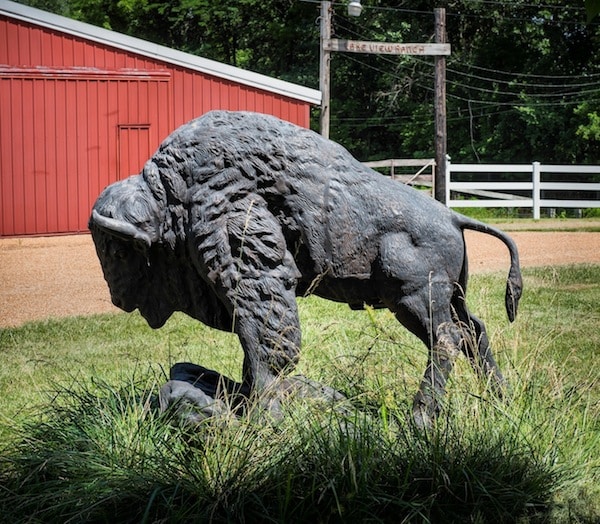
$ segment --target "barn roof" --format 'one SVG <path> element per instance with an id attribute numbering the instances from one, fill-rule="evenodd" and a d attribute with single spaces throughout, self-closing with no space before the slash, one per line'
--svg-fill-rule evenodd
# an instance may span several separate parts
<path id="1" fill-rule="evenodd" d="M 17 19 L 30 23 L 120 49 L 224 79 L 313 104 L 317 105 L 321 103 L 321 95 L 320 91 L 204 58 L 123 34 L 71 19 L 21 4 L 5 0 L 0 3 L 0 15 Z"/>

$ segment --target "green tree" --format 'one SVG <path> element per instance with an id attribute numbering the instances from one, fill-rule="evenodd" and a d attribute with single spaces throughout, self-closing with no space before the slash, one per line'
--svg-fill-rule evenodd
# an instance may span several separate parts
<path id="1" fill-rule="evenodd" d="M 585 0 L 585 4 L 587 16 L 587 21 L 588 23 L 592 22 L 595 18 L 600 12 L 600 0 Z"/>

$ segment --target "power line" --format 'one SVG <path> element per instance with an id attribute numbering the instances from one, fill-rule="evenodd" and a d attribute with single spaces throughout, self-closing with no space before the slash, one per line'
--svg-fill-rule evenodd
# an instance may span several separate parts
<path id="1" fill-rule="evenodd" d="M 598 80 L 581 83 L 571 83 L 567 84 L 563 83 L 559 84 L 549 83 L 540 83 L 522 82 L 514 80 L 506 80 L 467 73 L 451 68 L 447 68 L 447 73 L 452 73 L 464 77 L 492 83 L 503 84 L 518 87 L 524 87 L 545 89 L 550 88 L 564 87 L 568 85 L 568 87 L 581 87 L 598 86 Z M 566 80 L 578 81 L 584 78 L 590 78 L 585 76 L 572 76 L 563 78 Z M 509 74 L 499 71 L 495 71 L 498 73 Z M 599 74 L 593 76 L 600 76 Z M 471 67 L 468 64 L 467 67 Z"/>
<path id="2" fill-rule="evenodd" d="M 519 106 L 546 107 L 561 107 L 580 104 L 583 102 L 588 102 L 597 103 L 597 98 L 587 99 L 575 98 L 582 94 L 589 95 L 593 95 L 600 94 L 600 88 L 593 90 L 579 91 L 568 93 L 546 94 L 546 97 L 550 96 L 563 99 L 553 102 L 540 101 L 541 96 L 536 94 L 516 92 L 502 92 L 469 86 L 462 84 L 457 84 L 466 89 L 470 89 L 479 92 L 487 92 L 493 94 L 502 94 L 515 97 L 515 99 L 502 101 L 494 100 L 476 100 L 469 98 L 447 91 L 448 98 L 479 105 L 486 106 L 508 106 L 512 107 Z M 346 57 L 352 61 L 377 72 L 381 74 L 385 74 L 393 78 L 402 79 L 400 75 L 382 69 L 369 62 L 362 61 L 352 56 Z M 429 92 L 434 92 L 433 87 L 424 85 L 418 82 L 413 82 L 414 85 Z M 573 96 L 574 100 L 565 100 L 564 96 Z M 533 99 L 530 101 L 523 100 L 524 96 Z"/>
<path id="3" fill-rule="evenodd" d="M 600 77 L 600 73 L 587 73 L 583 75 L 544 75 L 514 72 L 505 71 L 478 66 L 471 64 L 464 64 L 464 67 L 498 75 L 517 78 L 529 78 L 544 79 L 560 81 L 570 81 L 581 82 L 578 84 L 568 84 L 572 87 L 587 87 L 595 84 L 593 82 L 582 82 L 582 80 L 589 80 Z M 467 77 L 489 82 L 510 84 L 521 87 L 535 87 L 545 89 L 555 87 L 564 87 L 563 84 L 534 83 L 526 82 L 518 82 L 514 79 L 508 80 L 465 73 L 448 67 L 446 71 L 459 75 L 463 75 Z M 349 34 L 360 39 L 368 39 L 369 37 L 341 23 L 339 26 Z M 412 59 L 422 63 L 430 64 L 430 62 L 416 56 L 412 57 Z M 400 65 L 400 62 L 385 57 L 386 61 L 395 65 Z M 454 65 L 460 65 L 460 61 L 454 61 Z"/>
<path id="4" fill-rule="evenodd" d="M 593 79 L 600 77 L 600 73 L 588 73 L 581 75 L 565 75 L 561 76 L 541 75 L 518 73 L 480 67 L 465 63 L 455 59 L 452 64 L 462 66 L 468 69 L 476 69 L 504 76 L 512 76 L 520 79 L 529 77 L 538 78 L 546 78 L 550 80 L 562 80 L 561 84 L 551 83 L 523 82 L 513 79 L 504 79 L 495 77 L 476 75 L 448 67 L 446 72 L 459 76 L 491 83 L 507 85 L 513 87 L 521 87 L 537 89 L 570 88 L 579 88 L 597 86 L 600 88 L 598 81 Z M 427 61 L 414 56 L 414 60 L 422 64 L 430 65 Z M 401 68 L 404 64 L 398 63 Z M 590 80 L 588 83 L 583 80 Z"/>
<path id="5" fill-rule="evenodd" d="M 489 1 L 485 2 L 477 0 L 479 4 L 483 4 L 498 5 L 504 7 L 535 9 L 539 11 L 556 9 L 562 12 L 567 11 L 581 11 L 582 15 L 581 20 L 563 20 L 547 19 L 540 17 L 540 23 L 545 23 L 558 24 L 566 26 L 576 26 L 595 27 L 600 25 L 600 22 L 595 22 L 587 23 L 584 16 L 585 8 L 569 7 L 547 4 L 524 4 L 496 2 Z M 485 15 L 473 13 L 460 13 L 447 9 L 446 16 L 450 18 L 471 18 L 485 20 L 506 20 L 515 21 L 532 22 L 533 15 L 525 17 L 519 17 L 512 14 L 505 15 L 497 13 L 490 15 Z M 399 7 L 369 6 L 366 5 L 362 7 L 367 11 L 383 11 L 412 14 L 426 16 L 431 16 L 433 12 L 425 10 L 408 9 Z M 345 3 L 335 2 L 331 2 L 335 6 L 345 6 Z M 312 3 L 321 3 L 315 1 Z"/>
<path id="6" fill-rule="evenodd" d="M 502 2 L 494 0 L 472 0 L 478 5 L 483 4 L 494 5 L 498 5 L 504 7 L 523 7 L 527 8 L 548 9 L 572 10 L 575 11 L 585 12 L 585 7 L 568 6 L 552 4 L 529 4 L 514 2 Z M 463 0 L 467 4 L 469 0 Z"/>
<path id="7" fill-rule="evenodd" d="M 489 89 L 470 85 L 450 80 L 446 80 L 448 84 L 468 90 L 499 95 L 528 96 L 542 98 L 551 98 L 573 96 L 590 94 L 595 93 L 600 93 L 600 85 L 596 85 L 596 89 L 557 92 L 551 93 L 533 93 L 509 91 L 503 91 L 495 89 Z M 569 86 L 560 86 L 566 88 L 577 87 L 568 85 Z"/>
<path id="8" fill-rule="evenodd" d="M 519 77 L 544 78 L 552 80 L 579 78 L 572 75 L 544 75 L 527 73 L 511 72 L 503 71 L 495 69 L 488 68 L 471 64 L 465 64 L 468 68 L 494 73 L 510 76 Z M 595 78 L 600 77 L 600 73 L 589 73 L 584 75 L 581 75 L 581 77 L 586 78 Z"/>
<path id="9" fill-rule="evenodd" d="M 469 91 L 499 95 L 519 97 L 519 102 L 523 103 L 521 97 L 525 96 L 533 98 L 551 98 L 580 97 L 600 93 L 600 85 L 594 82 L 579 83 L 571 84 L 541 84 L 517 83 L 513 84 L 509 81 L 506 81 L 463 73 L 454 69 L 448 71 L 460 77 L 462 75 L 468 78 L 476 78 L 482 81 L 494 84 L 501 83 L 513 87 L 528 88 L 526 91 L 505 91 L 476 86 L 449 79 L 447 79 L 447 83 L 456 87 Z M 391 71 L 382 69 L 353 57 L 349 57 L 350 60 L 374 70 L 379 73 L 399 79 L 404 79 L 400 75 Z M 393 65 L 397 68 L 407 67 L 401 61 L 394 61 L 388 57 L 382 56 L 379 60 Z M 560 88 L 561 91 L 550 93 L 530 92 L 529 88 L 540 89 L 553 89 Z M 502 72 L 498 70 L 487 70 L 508 75 L 513 73 Z M 578 79 L 582 77 L 560 77 L 560 78 Z M 582 87 L 592 87 L 596 87 L 592 89 L 581 90 Z M 416 59 L 423 64 L 425 61 L 421 59 Z M 569 91 L 576 88 L 578 91 Z M 452 92 L 447 95 L 453 96 Z M 359 33 L 355 33 L 360 37 Z"/>
<path id="10" fill-rule="evenodd" d="M 575 11 L 585 13 L 585 7 L 568 6 L 553 4 L 533 4 L 514 2 L 504 2 L 488 0 L 475 0 L 474 2 L 477 6 L 482 4 L 497 5 L 506 8 L 523 8 L 543 10 L 550 10 L 554 9 L 564 11 Z M 410 13 L 428 15 L 432 15 L 430 10 L 409 9 L 401 7 L 383 6 L 363 5 L 363 9 L 367 11 L 397 12 L 404 13 Z M 332 2 L 332 6 L 345 6 L 347 2 Z M 320 4 L 319 0 L 300 0 L 304 2 Z M 464 0 L 465 6 L 468 6 L 469 2 Z M 447 10 L 447 14 L 453 11 Z M 484 19 L 489 17 L 481 16 Z M 455 15 L 460 17 L 460 14 Z"/>

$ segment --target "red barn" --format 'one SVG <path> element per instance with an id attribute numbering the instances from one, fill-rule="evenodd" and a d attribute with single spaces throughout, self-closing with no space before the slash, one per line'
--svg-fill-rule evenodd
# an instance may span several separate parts
<path id="1" fill-rule="evenodd" d="M 308 128 L 310 105 L 320 103 L 321 92 L 195 56 L 19 4 L 3 0 L 0 6 L 0 236 L 41 235 L 87 231 L 87 222 L 92 204 L 102 189 L 110 183 L 138 172 L 163 139 L 179 125 L 212 109 L 249 110 L 271 114 Z"/>

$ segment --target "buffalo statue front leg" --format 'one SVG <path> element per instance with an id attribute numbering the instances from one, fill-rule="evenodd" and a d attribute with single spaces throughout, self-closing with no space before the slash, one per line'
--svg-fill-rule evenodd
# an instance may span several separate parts
<path id="1" fill-rule="evenodd" d="M 201 271 L 231 315 L 232 321 L 231 329 L 238 335 L 244 352 L 243 383 L 255 394 L 273 393 L 278 387 L 277 380 L 295 367 L 298 358 L 301 336 L 295 292 L 296 284 L 299 274 L 292 256 L 288 251 L 280 225 L 259 196 L 250 194 L 243 198 L 228 202 L 224 207 L 222 200 L 215 207 L 199 205 L 193 235 Z"/>

